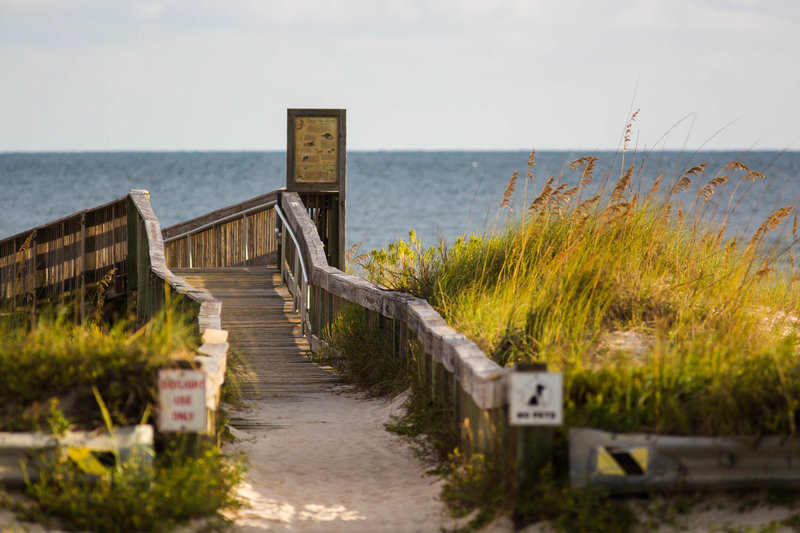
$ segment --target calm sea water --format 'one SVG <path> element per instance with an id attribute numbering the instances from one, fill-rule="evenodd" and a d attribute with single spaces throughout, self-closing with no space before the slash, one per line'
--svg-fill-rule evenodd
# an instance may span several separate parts
<path id="1" fill-rule="evenodd" d="M 125 152 L 121 153 L 0 153 L 0 238 L 10 236 L 74 212 L 122 197 L 131 189 L 148 189 L 151 193 L 151 204 L 164 227 L 276 189 L 285 185 L 285 155 L 281 152 Z M 347 179 L 347 245 L 361 241 L 361 251 L 382 247 L 397 238 L 407 238 L 409 229 L 415 229 L 425 244 L 435 244 L 441 237 L 451 241 L 460 234 L 491 230 L 507 180 L 516 169 L 524 177 L 530 153 L 524 152 L 352 152 L 348 152 Z M 665 173 L 664 184 L 695 164 L 709 163 L 703 180 L 681 198 L 688 207 L 699 188 L 728 162 L 736 159 L 767 176 L 755 184 L 745 183 L 736 193 L 732 230 L 750 234 L 775 208 L 800 202 L 800 152 L 711 152 L 701 153 L 657 152 L 646 155 L 626 153 L 624 167 L 634 164 L 637 171 L 636 186 L 646 191 L 660 173 Z M 519 212 L 524 196 L 529 201 L 538 193 L 549 176 L 561 176 L 562 182 L 575 183 L 579 175 L 567 168 L 568 163 L 587 154 L 599 157 L 594 181 L 617 181 L 623 164 L 621 153 L 537 152 L 534 181 L 524 192 L 524 180 L 518 180 L 515 209 Z M 715 210 L 724 214 L 733 186 L 716 197 Z"/>

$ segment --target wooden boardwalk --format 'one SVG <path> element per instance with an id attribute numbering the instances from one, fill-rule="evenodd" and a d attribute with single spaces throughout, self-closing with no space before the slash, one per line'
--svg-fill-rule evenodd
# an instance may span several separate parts
<path id="1" fill-rule="evenodd" d="M 310 350 L 307 340 L 302 336 L 299 313 L 292 311 L 292 299 L 287 289 L 281 283 L 279 270 L 274 266 L 254 266 L 201 269 L 171 269 L 173 273 L 183 278 L 196 288 L 204 288 L 222 303 L 222 328 L 228 331 L 232 350 L 241 354 L 250 366 L 250 380 L 241 385 L 246 399 L 263 400 L 279 397 L 289 397 L 329 390 L 342 381 L 338 376 L 312 363 L 306 355 Z"/>

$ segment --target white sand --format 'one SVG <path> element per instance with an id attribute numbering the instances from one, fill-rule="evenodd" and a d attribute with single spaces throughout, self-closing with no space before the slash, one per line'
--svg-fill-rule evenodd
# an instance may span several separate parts
<path id="1" fill-rule="evenodd" d="M 239 441 L 230 448 L 247 453 L 250 470 L 246 482 L 240 489 L 240 495 L 249 502 L 249 508 L 238 511 L 234 531 L 292 531 L 437 532 L 454 525 L 438 500 L 441 481 L 424 473 L 434 466 L 417 457 L 406 440 L 385 430 L 384 425 L 401 407 L 401 400 L 368 400 L 351 393 L 312 393 L 300 396 L 257 402 L 245 411 L 237 411 L 232 414 L 258 426 L 280 425 L 272 429 L 254 428 L 234 433 Z"/>

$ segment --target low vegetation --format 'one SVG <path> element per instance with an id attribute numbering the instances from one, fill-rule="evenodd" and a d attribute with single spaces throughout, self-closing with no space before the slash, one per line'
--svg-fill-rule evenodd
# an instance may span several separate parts
<path id="1" fill-rule="evenodd" d="M 0 323 L 0 397 L 0 431 L 20 431 L 46 429 L 45 419 L 51 401 L 56 400 L 74 427 L 94 429 L 104 426 L 91 389 L 96 386 L 107 405 L 113 421 L 117 425 L 138 423 L 146 411 L 154 412 L 157 402 L 156 377 L 159 369 L 174 365 L 176 360 L 191 360 L 198 342 L 192 338 L 191 330 L 183 320 L 155 319 L 136 333 L 130 334 L 123 323 L 110 327 L 93 322 L 83 324 L 75 323 L 66 309 L 59 312 L 46 312 L 32 325 L 14 315 L 6 316 Z"/>
<path id="2" fill-rule="evenodd" d="M 536 361 L 564 374 L 567 425 L 678 434 L 721 435 L 795 434 L 800 372 L 797 362 L 799 292 L 790 245 L 797 237 L 797 218 L 790 205 L 777 210 L 749 237 L 726 235 L 725 219 L 717 224 L 705 217 L 722 184 L 761 179 L 761 175 L 735 160 L 708 180 L 704 165 L 696 166 L 665 185 L 660 177 L 645 197 L 633 188 L 634 166 L 624 171 L 610 190 L 583 200 L 581 193 L 592 185 L 595 158 L 582 158 L 571 164 L 581 175 L 576 185 L 561 184 L 552 177 L 521 215 L 488 235 L 457 240 L 453 246 L 423 247 L 415 235 L 372 253 L 362 266 L 370 280 L 427 299 L 454 328 L 465 333 L 501 366 Z M 674 203 L 674 195 L 702 179 L 700 187 L 689 209 Z M 501 209 L 510 208 L 517 175 L 508 184 Z M 786 221 L 790 235 L 776 232 Z M 526 180 L 532 180 L 533 156 Z"/>
<path id="3" fill-rule="evenodd" d="M 661 175 L 643 191 L 642 162 L 624 167 L 612 180 L 610 172 L 595 183 L 596 157 L 583 157 L 568 165 L 575 175 L 549 178 L 531 202 L 514 200 L 515 189 L 533 187 L 535 158 L 532 152 L 525 178 L 515 173 L 507 184 L 498 215 L 507 214 L 506 222 L 479 236 L 462 237 L 451 245 L 424 246 L 414 233 L 360 259 L 358 266 L 370 281 L 426 299 L 454 328 L 466 334 L 501 366 L 537 362 L 564 374 L 566 426 L 587 426 L 609 430 L 691 435 L 782 435 L 796 438 L 800 389 L 800 367 L 797 363 L 800 293 L 792 248 L 798 237 L 798 220 L 793 206 L 783 206 L 765 219 L 752 235 L 731 235 L 727 226 L 743 183 L 763 180 L 764 176 L 736 160 L 713 172 L 704 164 L 686 169 L 669 181 Z M 534 492 L 511 496 L 504 492 L 503 474 L 483 456 L 464 457 L 455 450 L 440 471 L 449 480 L 442 496 L 455 514 L 478 508 L 468 527 L 484 525 L 499 507 L 513 508 L 516 525 L 547 519 L 559 531 L 626 531 L 635 520 L 629 509 L 595 491 L 569 489 L 565 461 L 557 458 L 540 473 Z M 410 414 L 398 427 L 413 435 L 429 405 L 410 402 Z M 567 439 L 562 431 L 556 441 L 563 447 Z"/>
<path id="4" fill-rule="evenodd" d="M 173 366 L 179 361 L 191 361 L 199 343 L 188 324 L 172 308 L 132 334 L 123 323 L 110 327 L 97 322 L 75 323 L 69 310 L 45 313 L 32 324 L 28 317 L 8 313 L 0 321 L 0 431 L 43 431 L 58 435 L 73 429 L 113 431 L 118 426 L 153 422 L 157 411 L 157 370 Z M 77 531 L 166 531 L 190 519 L 205 518 L 210 528 L 224 524 L 222 511 L 240 506 L 233 490 L 244 472 L 243 458 L 224 456 L 214 444 L 190 435 L 170 437 L 156 435 L 156 459 L 137 453 L 124 462 L 117 455 L 104 472 L 88 474 L 65 453 L 37 459 L 39 476 L 30 479 L 25 488 L 26 500 L 0 498 L 0 502 L 13 508 L 22 518 Z"/>

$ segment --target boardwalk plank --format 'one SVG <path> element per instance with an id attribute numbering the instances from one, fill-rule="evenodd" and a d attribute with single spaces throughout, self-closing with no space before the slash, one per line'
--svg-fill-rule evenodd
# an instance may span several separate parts
<path id="1" fill-rule="evenodd" d="M 294 312 L 291 295 L 280 282 L 279 270 L 274 266 L 249 267 L 230 267 L 215 269 L 172 269 L 173 273 L 182 277 L 194 287 L 206 289 L 216 298 L 222 301 L 222 327 L 229 331 L 229 339 L 232 348 L 244 357 L 250 368 L 250 381 L 242 384 L 241 389 L 248 399 L 262 399 L 294 396 L 328 390 L 341 383 L 340 378 L 332 372 L 313 364 L 306 356 L 310 349 L 307 341 L 301 334 L 299 313 Z"/>

